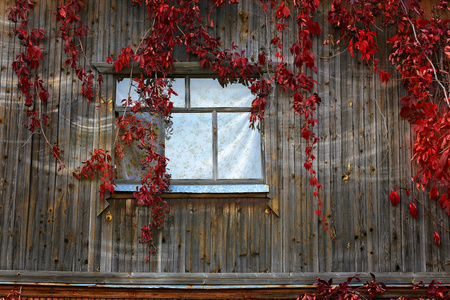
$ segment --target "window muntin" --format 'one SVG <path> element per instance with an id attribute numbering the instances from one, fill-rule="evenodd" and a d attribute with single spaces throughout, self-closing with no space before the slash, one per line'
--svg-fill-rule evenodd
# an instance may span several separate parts
<path id="1" fill-rule="evenodd" d="M 235 84 L 222 88 L 218 81 L 210 78 L 177 78 L 169 81 L 178 96 L 173 95 L 170 100 L 174 102 L 172 113 L 172 127 L 169 135 L 165 137 L 165 154 L 169 159 L 168 170 L 172 177 L 172 184 L 211 184 L 264 183 L 263 168 L 262 141 L 260 132 L 249 128 L 250 107 L 253 97 L 247 87 L 239 84 Z M 143 152 L 135 145 L 128 150 L 133 154 L 127 156 L 122 163 L 117 162 L 118 168 L 117 177 L 121 181 L 139 182 L 140 174 L 144 173 L 137 158 Z M 123 111 L 122 99 L 126 98 L 128 94 L 130 79 L 125 79 L 117 83 L 116 102 L 117 110 Z M 135 100 L 138 96 L 132 87 L 131 97 Z M 151 118 L 150 113 L 140 112 L 144 118 Z"/>

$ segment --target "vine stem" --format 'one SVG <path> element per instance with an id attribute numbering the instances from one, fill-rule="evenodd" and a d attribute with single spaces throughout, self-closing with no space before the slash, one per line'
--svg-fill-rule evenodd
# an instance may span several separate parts
<path id="1" fill-rule="evenodd" d="M 58 156 L 54 155 L 53 148 L 45 132 L 44 127 L 45 127 L 42 120 L 39 116 L 42 116 L 42 103 L 41 105 L 42 100 L 38 99 L 38 112 L 40 132 L 41 132 L 47 145 L 49 146 L 52 152 L 53 156 L 54 156 L 61 167 L 61 169 L 66 169 L 66 167 L 58 154 Z M 35 132 L 32 132 L 30 138 L 26 141 L 24 145 L 29 141 Z M 31 31 L 27 21 L 27 28 L 28 32 L 32 32 Z M 37 93 L 37 88 L 35 87 L 34 95 L 38 94 Z M 27 13 L 27 20 L 28 22 L 29 13 Z M 21 286 L 20 291 L 22 288 Z M 37 73 L 37 68 L 36 71 Z"/>
<path id="2" fill-rule="evenodd" d="M 410 19 L 408 15 L 406 6 L 404 5 L 403 0 L 399 0 L 402 5 L 405 15 L 413 30 L 414 36 L 416 41 L 419 45 L 425 57 L 430 64 L 433 70 L 434 76 L 436 81 L 440 86 L 442 89 L 444 93 L 445 100 L 448 106 L 450 107 L 450 101 L 448 97 L 446 88 L 443 85 L 438 78 L 436 69 L 433 63 L 423 49 L 422 45 L 418 39 L 417 33 L 415 27 L 415 26 Z"/>
<path id="3" fill-rule="evenodd" d="M 45 133 L 44 126 L 42 120 L 43 119 L 39 119 L 40 127 L 40 131 L 42 134 L 44 138 L 46 143 L 52 150 L 53 153 L 53 147 L 48 139 L 46 134 Z M 55 155 L 54 155 L 61 167 L 64 169 L 66 168 L 65 164 L 64 164 L 59 156 Z M 39 115 L 42 115 L 41 108 L 41 101 L 38 102 Z"/>
<path id="4" fill-rule="evenodd" d="M 449 229 L 444 226 L 438 221 L 434 215 L 432 215 L 422 201 L 421 202 L 415 194 L 413 194 L 414 200 L 412 201 L 416 201 L 421 204 L 424 209 L 424 215 L 425 215 L 431 218 L 436 225 L 440 227 L 446 232 L 450 232 L 450 229 Z M 406 188 L 401 188 L 404 189 L 406 190 Z"/>
<path id="5" fill-rule="evenodd" d="M 136 52 L 138 51 L 142 44 L 145 39 L 152 30 L 153 30 L 155 22 L 155 19 L 154 19 L 152 24 L 148 30 L 146 32 L 142 38 L 139 44 L 136 48 Z M 132 84 L 132 80 L 130 80 L 130 82 L 128 89 L 127 97 L 130 97 L 131 93 Z M 127 100 L 126 105 L 123 114 L 122 113 L 122 118 L 126 116 L 125 115 L 127 111 L 128 106 L 128 102 Z M 119 133 L 118 129 L 115 134 L 114 141 L 114 145 L 116 144 Z M 132 64 L 131 63 L 130 79 L 132 78 L 133 71 L 134 65 Z"/>

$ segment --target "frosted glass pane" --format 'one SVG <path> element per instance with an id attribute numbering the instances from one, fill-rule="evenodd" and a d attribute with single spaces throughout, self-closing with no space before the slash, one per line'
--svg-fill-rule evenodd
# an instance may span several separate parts
<path id="1" fill-rule="evenodd" d="M 173 90 L 178 94 L 178 96 L 172 95 L 170 100 L 174 103 L 174 106 L 179 107 L 185 107 L 185 78 L 178 78 L 176 79 L 172 79 L 168 80 L 168 85 L 171 85 Z M 123 107 L 122 100 L 128 98 L 129 87 L 131 79 L 130 78 L 126 78 L 120 81 L 117 81 L 116 88 L 116 107 Z M 130 94 L 131 98 L 135 101 L 139 99 L 139 95 L 136 91 L 136 87 L 135 86 L 136 82 L 133 83 Z"/>
<path id="2" fill-rule="evenodd" d="M 238 84 L 227 85 L 226 88 L 222 88 L 217 80 L 209 79 L 190 79 L 190 101 L 191 107 L 250 107 L 252 102 L 255 97 L 251 93 L 248 87 Z"/>
<path id="3" fill-rule="evenodd" d="M 146 151 L 142 150 L 138 146 L 139 141 L 133 141 L 129 146 L 125 145 L 124 150 L 124 156 L 121 160 L 120 158 L 116 159 L 117 169 L 117 178 L 120 179 L 136 181 L 141 181 L 143 175 L 147 174 L 148 170 L 143 168 L 140 162 L 140 159 L 146 157 Z M 153 124 L 158 124 L 158 119 L 152 118 L 150 113 L 141 112 L 139 113 L 135 113 L 137 119 L 142 121 L 142 126 L 146 127 L 149 122 L 153 122 Z M 159 133 L 158 128 L 156 132 Z"/>
<path id="4" fill-rule="evenodd" d="M 183 78 L 175 78 L 177 79 L 172 79 L 169 81 L 169 85 L 171 85 L 173 90 L 178 94 L 178 96 L 172 95 L 170 99 L 174 104 L 173 106 L 176 107 L 185 107 L 185 88 L 186 90 L 185 83 L 185 79 Z"/>
<path id="5" fill-rule="evenodd" d="M 260 140 L 261 136 L 257 130 L 252 130 L 249 126 L 249 121 L 250 113 L 218 113 L 218 179 L 262 179 L 261 164 L 261 144 Z"/>
<path id="6" fill-rule="evenodd" d="M 168 164 L 169 172 L 172 176 L 172 179 L 212 179 L 213 175 L 212 131 L 212 114 L 208 113 L 173 113 L 173 118 L 172 133 L 169 140 L 166 139 L 166 157 L 170 160 Z"/>
<path id="7" fill-rule="evenodd" d="M 130 146 L 125 146 L 124 151 L 124 155 L 123 159 L 118 158 L 116 161 L 117 169 L 117 178 L 127 180 L 136 181 L 140 182 L 143 175 L 147 173 L 147 171 L 142 169 L 140 162 L 140 158 L 145 158 L 145 151 L 138 148 L 138 144 L 135 140 Z"/>

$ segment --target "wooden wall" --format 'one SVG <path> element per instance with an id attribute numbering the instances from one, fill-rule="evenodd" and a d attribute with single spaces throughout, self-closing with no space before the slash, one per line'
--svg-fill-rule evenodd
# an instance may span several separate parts
<path id="1" fill-rule="evenodd" d="M 94 148 L 111 149 L 113 126 L 113 107 L 114 75 L 106 74 L 99 100 L 88 102 L 80 95 L 80 84 L 70 69 L 62 66 L 65 59 L 61 41 L 57 38 L 58 28 L 53 15 L 58 1 L 40 0 L 31 18 L 31 25 L 44 29 L 52 35 L 41 41 L 45 58 L 40 69 L 41 77 L 47 81 L 51 101 L 40 108 L 51 117 L 51 125 L 44 130 L 48 139 L 61 145 L 63 159 L 68 169 L 59 172 L 42 134 L 30 132 L 21 124 L 26 121 L 24 99 L 17 90 L 17 79 L 10 66 L 20 48 L 18 40 L 11 34 L 14 25 L 7 20 L 6 8 L 12 5 L 13 0 L 1 0 L 0 4 L 1 60 L 0 86 L 0 270 L 80 271 L 123 272 L 220 273 L 357 272 L 450 272 L 449 234 L 443 235 L 438 247 L 431 241 L 435 226 L 429 218 L 412 219 L 407 209 L 407 199 L 402 197 L 400 207 L 392 208 L 388 196 L 393 185 L 411 186 L 410 176 L 415 172 L 410 160 L 413 137 L 409 124 L 399 117 L 399 99 L 405 92 L 396 79 L 385 85 L 363 65 L 342 48 L 322 45 L 328 34 L 339 35 L 327 25 L 328 0 L 318 11 L 317 19 L 323 30 L 321 37 L 314 42 L 318 60 L 317 91 L 322 98 L 317 131 L 322 140 L 315 150 L 318 158 L 315 165 L 324 188 L 322 197 L 332 233 L 336 235 L 336 242 L 330 239 L 315 215 L 316 206 L 302 165 L 304 144 L 300 136 L 301 121 L 293 114 L 289 96 L 275 91 L 269 104 L 265 126 L 267 175 L 271 198 L 244 197 L 184 197 L 167 199 L 172 208 L 164 228 L 156 236 L 159 251 L 145 264 L 146 248 L 138 243 L 140 226 L 148 222 L 148 211 L 134 207 L 133 200 L 112 199 L 107 203 L 99 201 L 98 182 L 75 180 L 72 173 L 89 155 Z M 143 19 L 145 11 L 124 0 L 90 0 L 82 17 L 91 28 L 90 35 L 83 42 L 90 62 L 104 62 L 107 56 L 120 54 L 120 46 L 137 46 L 148 25 Z M 274 50 L 267 47 L 273 29 L 267 26 L 267 17 L 246 0 L 237 6 L 217 10 L 213 17 L 215 24 L 210 30 L 221 37 L 225 48 L 235 40 L 250 57 L 262 49 L 273 55 Z M 430 203 L 430 209 L 449 226 L 448 216 L 434 203 Z M 269 201 L 279 205 L 279 214 L 266 213 Z M 287 30 L 285 37 L 286 48 L 295 37 Z M 385 59 L 389 50 L 382 47 L 381 53 Z M 386 61 L 382 59 L 382 67 L 392 70 Z M 386 40 L 385 31 L 380 34 L 380 39 Z"/>

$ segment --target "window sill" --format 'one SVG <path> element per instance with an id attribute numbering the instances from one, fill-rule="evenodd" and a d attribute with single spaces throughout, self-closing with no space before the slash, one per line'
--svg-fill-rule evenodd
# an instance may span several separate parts
<path id="1" fill-rule="evenodd" d="M 171 191 L 165 193 L 168 194 L 227 194 L 258 193 L 269 193 L 269 186 L 265 184 L 229 184 L 227 185 L 171 185 Z M 136 191 L 136 184 L 118 184 L 115 189 L 115 192 L 128 192 L 128 193 Z"/>

